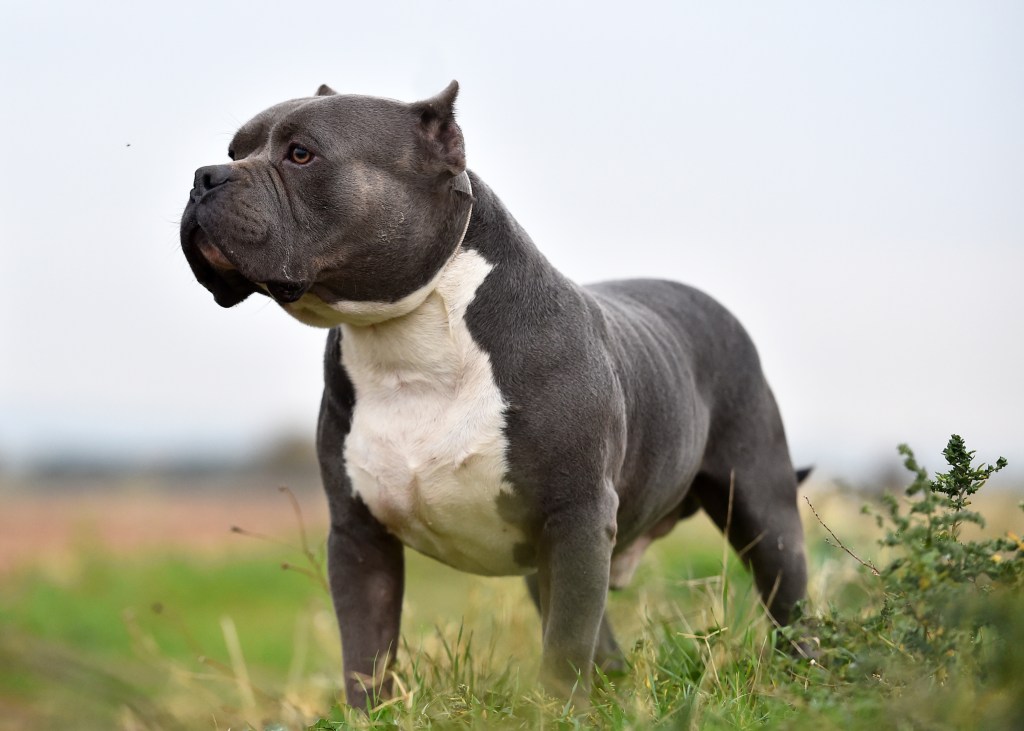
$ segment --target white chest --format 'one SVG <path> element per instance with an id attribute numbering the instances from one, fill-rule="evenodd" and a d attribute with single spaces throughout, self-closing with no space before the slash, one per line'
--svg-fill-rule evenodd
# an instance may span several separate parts
<path id="1" fill-rule="evenodd" d="M 492 266 L 475 251 L 462 251 L 453 258 L 421 305 L 408 314 L 370 327 L 343 326 L 342 362 L 354 385 L 357 398 L 345 450 L 347 469 L 354 489 L 377 519 L 408 546 L 462 570 L 491 575 L 526 573 L 513 559 L 515 545 L 524 539 L 520 531 L 498 514 L 499 495 L 511 490 L 505 482 L 507 447 L 503 429 L 505 404 L 493 377 L 489 358 L 473 340 L 464 322 L 465 311 Z"/>

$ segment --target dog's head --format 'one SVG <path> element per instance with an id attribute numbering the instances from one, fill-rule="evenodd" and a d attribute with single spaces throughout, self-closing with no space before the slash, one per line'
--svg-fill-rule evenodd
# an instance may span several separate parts
<path id="1" fill-rule="evenodd" d="M 410 104 L 372 97 L 339 95 L 323 85 L 315 96 L 283 102 L 264 111 L 242 126 L 227 149 L 232 162 L 199 168 L 181 223 L 181 246 L 196 277 L 223 307 L 231 307 L 255 292 L 266 293 L 298 319 L 313 325 L 332 326 L 341 322 L 372 323 L 408 312 L 453 254 L 464 232 L 471 206 L 462 134 L 453 116 L 458 84 L 454 82 L 432 99 Z"/>

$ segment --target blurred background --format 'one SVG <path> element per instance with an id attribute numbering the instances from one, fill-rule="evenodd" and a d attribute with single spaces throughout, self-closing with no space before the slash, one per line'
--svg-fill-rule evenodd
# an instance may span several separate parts
<path id="1" fill-rule="evenodd" d="M 177 226 L 196 167 L 223 161 L 233 130 L 267 105 L 312 93 L 324 81 L 341 91 L 415 100 L 434 94 L 456 77 L 462 86 L 458 107 L 471 166 L 495 189 L 553 263 L 580 283 L 627 276 L 660 276 L 690 282 L 720 299 L 743 320 L 757 343 L 782 409 L 797 461 L 849 479 L 867 474 L 905 440 L 933 454 L 953 430 L 994 453 L 1024 457 L 1024 345 L 1019 335 L 1024 307 L 1024 48 L 1018 43 L 1024 12 L 1017 3 L 781 4 L 653 4 L 526 3 L 503 9 L 489 3 L 344 4 L 183 3 L 159 8 L 129 4 L 7 4 L 2 32 L 4 159 L 0 386 L 0 461 L 9 472 L 57 464 L 151 466 L 254 458 L 281 439 L 310 439 L 318 405 L 323 332 L 303 327 L 260 297 L 223 311 L 193 279 L 178 247 Z"/>
<path id="2" fill-rule="evenodd" d="M 328 84 L 340 91 L 417 101 L 459 79 L 458 118 L 465 134 L 469 165 L 490 184 L 554 264 L 579 283 L 634 275 L 679 279 L 709 292 L 733 311 L 752 333 L 782 411 L 796 463 L 816 465 L 815 482 L 873 488 L 897 480 L 896 444 L 909 441 L 927 467 L 939 467 L 947 436 L 960 432 L 984 461 L 1011 460 L 994 483 L 1014 492 L 1024 476 L 1024 343 L 1021 338 L 1024 309 L 1024 5 L 1013 2 L 798 3 L 481 3 L 454 1 L 435 3 L 6 3 L 0 11 L 0 139 L 5 140 L 0 188 L 0 587 L 16 597 L 17 577 L 47 569 L 57 587 L 90 550 L 135 557 L 142 551 L 228 552 L 240 549 L 229 525 L 294 536 L 295 525 L 278 485 L 292 487 L 316 544 L 326 521 L 311 444 L 320 399 L 323 332 L 300 325 L 261 297 L 223 311 L 193 278 L 178 245 L 178 223 L 196 167 L 224 161 L 233 130 L 261 109 Z M 22 636 L 52 609 L 0 609 Z"/>

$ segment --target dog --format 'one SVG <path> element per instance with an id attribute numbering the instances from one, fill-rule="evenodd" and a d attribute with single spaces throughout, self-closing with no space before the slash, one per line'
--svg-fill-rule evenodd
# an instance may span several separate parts
<path id="1" fill-rule="evenodd" d="M 315 95 L 273 105 L 239 128 L 227 152 L 232 162 L 198 168 L 181 224 L 181 246 L 195 277 L 226 308 L 255 293 L 267 295 L 300 322 L 327 329 L 324 391 L 317 431 L 318 456 L 329 505 L 328 573 L 342 640 L 346 701 L 363 709 L 388 694 L 400 627 L 405 545 L 460 570 L 487 575 L 522 575 L 543 621 L 541 682 L 553 694 L 585 696 L 593 667 L 622 668 L 624 660 L 605 612 L 607 591 L 627 584 L 648 544 L 700 509 L 708 513 L 751 569 L 764 604 L 775 623 L 786 624 L 807 586 L 803 537 L 796 501 L 797 481 L 776 402 L 763 374 L 754 346 L 738 321 L 710 297 L 683 284 L 644 278 L 579 287 L 556 270 L 484 182 L 466 167 L 464 137 L 453 112 L 459 85 L 454 81 L 437 96 L 415 103 L 337 93 L 323 85 Z"/>

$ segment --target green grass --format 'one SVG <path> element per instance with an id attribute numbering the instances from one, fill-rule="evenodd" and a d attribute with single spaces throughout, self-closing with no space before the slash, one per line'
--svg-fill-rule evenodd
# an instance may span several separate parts
<path id="1" fill-rule="evenodd" d="M 631 665 L 624 676 L 598 679 L 588 713 L 543 696 L 533 684 L 540 656 L 539 623 L 520 580 L 471 577 L 410 553 L 395 698 L 367 717 L 337 704 L 342 669 L 333 612 L 321 582 L 300 572 L 308 566 L 300 551 L 251 541 L 219 560 L 183 555 L 117 556 L 84 548 L 76 561 L 58 572 L 24 571 L 0 584 L 0 728 L 123 729 L 267 729 L 410 728 L 806 729 L 1018 729 L 1024 706 L 1024 602 L 1018 581 L 1001 586 L 983 571 L 950 594 L 934 594 L 933 582 L 949 580 L 949 552 L 916 550 L 911 529 L 904 529 L 907 546 L 880 547 L 874 539 L 883 537 L 849 500 L 822 497 L 818 509 L 851 550 L 883 569 L 878 578 L 838 548 L 827 546 L 821 525 L 807 524 L 812 576 L 806 620 L 790 635 L 768 626 L 748 578 L 715 530 L 702 517 L 686 522 L 649 552 L 631 588 L 610 598 L 610 612 Z M 987 545 L 1001 557 L 977 554 L 981 566 L 1020 567 L 1021 555 L 1001 527 Z M 822 644 L 814 661 L 787 650 L 794 641 Z M 917 558 L 914 570 L 884 568 L 902 550 Z M 913 610 L 928 619 L 930 636 L 899 613 Z M 299 570 L 282 571 L 282 561 L 297 563 Z"/>
<path id="2" fill-rule="evenodd" d="M 4 629 L 0 645 L 0 692 L 19 691 L 17 696 L 33 704 L 43 701 L 61 708 L 75 707 L 80 700 L 96 708 L 96 729 L 110 720 L 106 712 L 132 699 L 156 699 L 167 686 L 167 674 L 174 665 L 200 672 L 208 669 L 195 661 L 199 655 L 215 659 L 225 654 L 220 617 L 232 617 L 239 635 L 246 639 L 246 658 L 257 670 L 286 667 L 293 653 L 291 627 L 274 627 L 282 621 L 291 622 L 300 609 L 323 604 L 317 589 L 302 577 L 281 572 L 269 555 L 250 556 L 215 564 L 181 556 L 126 558 L 89 552 L 66 576 L 56 577 L 26 572 L 5 583 L 0 602 L 0 623 Z"/>
<path id="3" fill-rule="evenodd" d="M 118 727 L 127 718 L 156 720 L 160 727 L 194 727 L 197 718 L 218 718 L 222 728 L 241 719 L 257 727 L 283 706 L 293 725 L 301 717 L 310 720 L 331 708 L 341 683 L 340 652 L 329 599 L 320 583 L 296 570 L 281 570 L 282 561 L 306 569 L 301 552 L 252 541 L 222 560 L 183 555 L 118 556 L 82 545 L 77 560 L 58 571 L 27 569 L 3 581 L 0 593 L 0 728 L 5 728 L 2 712 L 6 706 L 32 712 L 42 725 L 72 722 L 81 729 Z M 407 650 L 403 659 L 420 673 L 447 674 L 450 645 L 461 630 L 472 651 L 472 668 L 489 665 L 484 675 L 516 674 L 525 694 L 539 658 L 540 625 L 520 579 L 489 579 L 462 574 L 410 552 L 403 629 Z M 681 530 L 651 552 L 632 589 L 612 597 L 612 611 L 624 640 L 635 639 L 652 616 L 654 595 L 675 613 L 705 590 L 687 579 L 720 575 L 721 540 L 710 526 L 700 523 L 691 530 Z M 238 661 L 233 662 L 225 638 L 224 618 L 234 626 L 256 702 L 254 717 L 236 683 Z M 736 581 L 750 585 L 745 573 L 734 567 Z"/>

